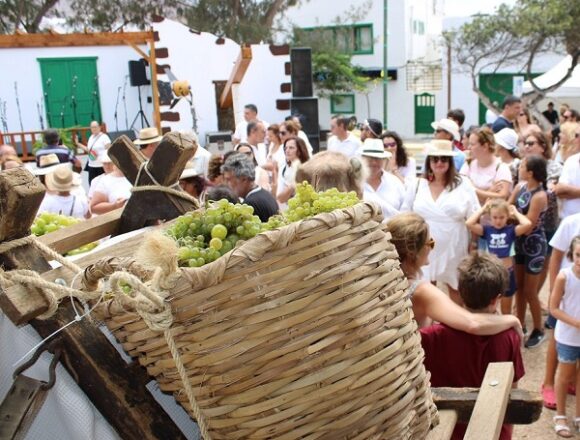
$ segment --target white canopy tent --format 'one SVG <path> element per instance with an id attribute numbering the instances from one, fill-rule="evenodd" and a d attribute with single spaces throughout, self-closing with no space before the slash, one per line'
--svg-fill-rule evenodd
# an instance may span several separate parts
<path id="1" fill-rule="evenodd" d="M 563 78 L 571 65 L 572 59 L 571 55 L 568 55 L 551 69 L 543 74 L 535 78 L 534 82 L 539 87 L 543 89 L 551 86 Z M 546 95 L 547 98 L 580 98 L 580 65 L 577 65 L 572 74 L 560 87 Z M 522 88 L 524 93 L 530 92 L 532 91 L 532 87 L 529 81 L 525 81 Z"/>

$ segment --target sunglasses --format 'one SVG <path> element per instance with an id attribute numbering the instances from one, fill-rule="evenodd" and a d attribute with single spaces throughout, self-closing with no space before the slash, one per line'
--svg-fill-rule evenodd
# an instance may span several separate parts
<path id="1" fill-rule="evenodd" d="M 391 142 L 387 143 L 384 143 L 384 147 L 389 148 L 393 148 L 397 147 L 397 143 L 395 142 Z"/>
<path id="2" fill-rule="evenodd" d="M 575 138 L 580 138 L 580 133 L 575 133 Z"/>
<path id="3" fill-rule="evenodd" d="M 430 238 L 425 245 L 429 247 L 432 251 L 434 249 L 435 245 L 435 240 L 432 238 Z"/>
<path id="4" fill-rule="evenodd" d="M 436 128 L 435 133 L 449 133 L 448 131 L 441 129 L 437 129 Z"/>
<path id="5" fill-rule="evenodd" d="M 279 135 L 282 136 L 284 136 L 288 134 L 288 132 L 286 131 L 279 131 Z"/>
<path id="6" fill-rule="evenodd" d="M 536 141 L 528 141 L 524 142 L 525 147 L 526 146 L 530 146 L 529 147 L 533 146 L 539 142 Z"/>
<path id="7" fill-rule="evenodd" d="M 430 156 L 430 161 L 434 163 L 442 162 L 443 163 L 447 163 L 450 161 L 450 157 L 446 156 Z"/>

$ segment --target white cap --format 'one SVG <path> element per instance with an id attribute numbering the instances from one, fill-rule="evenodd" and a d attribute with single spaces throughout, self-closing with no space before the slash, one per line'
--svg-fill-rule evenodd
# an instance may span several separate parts
<path id="1" fill-rule="evenodd" d="M 510 151 L 515 151 L 518 147 L 518 135 L 514 129 L 505 127 L 494 135 L 495 141 L 496 144 Z"/>
<path id="2" fill-rule="evenodd" d="M 461 137 L 459 132 L 459 128 L 458 124 L 454 121 L 450 119 L 445 118 L 438 121 L 431 123 L 432 128 L 435 130 L 440 129 L 445 131 L 449 133 L 453 136 L 454 140 L 460 140 Z"/>

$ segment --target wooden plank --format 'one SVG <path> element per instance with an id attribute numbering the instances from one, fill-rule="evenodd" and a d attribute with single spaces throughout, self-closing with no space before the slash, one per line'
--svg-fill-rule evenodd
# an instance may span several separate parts
<path id="1" fill-rule="evenodd" d="M 512 424 L 531 424 L 538 420 L 541 414 L 543 407 L 543 401 L 540 393 L 519 389 L 512 389 L 510 393 L 510 398 L 506 413 L 505 423 Z M 478 396 L 479 389 L 475 388 L 432 388 L 433 397 L 436 405 L 439 410 L 451 409 L 458 412 L 458 422 L 468 423 Z"/>
<path id="2" fill-rule="evenodd" d="M 503 423 L 510 394 L 513 382 L 514 372 L 513 364 L 510 362 L 502 362 L 500 363 L 490 363 L 487 368 L 477 400 L 464 437 L 465 440 L 497 440 Z"/>
<path id="3" fill-rule="evenodd" d="M 160 112 L 159 95 L 157 77 L 158 72 L 156 67 L 157 65 L 155 47 L 155 40 L 150 38 L 149 43 L 149 55 L 151 78 L 152 89 L 153 105 L 153 117 L 154 123 L 157 128 L 159 133 L 161 133 L 161 125 Z"/>
<path id="4" fill-rule="evenodd" d="M 252 59 L 252 52 L 250 46 L 242 46 L 240 54 L 235 64 L 229 79 L 228 80 L 220 98 L 220 108 L 226 108 L 231 107 L 233 104 L 232 85 L 241 83 L 241 82 Z"/>
<path id="5" fill-rule="evenodd" d="M 125 41 L 126 44 L 130 46 L 148 63 L 150 63 L 149 56 L 144 52 L 134 43 L 130 41 Z"/>
<path id="6" fill-rule="evenodd" d="M 115 210 L 62 229 L 37 238 L 39 241 L 50 247 L 57 252 L 62 254 L 86 244 L 99 240 L 116 232 L 120 223 L 123 207 Z"/>
<path id="7" fill-rule="evenodd" d="M 124 45 L 128 43 L 139 44 L 147 44 L 148 41 L 153 40 L 154 36 L 153 31 L 147 31 L 143 32 L 121 32 L 111 33 L 107 32 L 97 33 L 78 33 L 53 35 L 48 33 L 42 34 L 22 34 L 0 35 L 0 48 L 18 48 L 51 47 L 90 46 L 111 46 Z"/>
<path id="8" fill-rule="evenodd" d="M 443 410 L 439 412 L 439 424 L 428 433 L 426 440 L 449 440 L 452 436 L 455 425 L 457 422 L 457 413 L 452 410 Z"/>

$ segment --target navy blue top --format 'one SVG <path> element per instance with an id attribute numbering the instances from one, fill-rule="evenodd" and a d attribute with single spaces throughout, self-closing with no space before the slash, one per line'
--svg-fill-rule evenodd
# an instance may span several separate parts
<path id="1" fill-rule="evenodd" d="M 507 225 L 500 229 L 498 229 L 490 225 L 482 227 L 484 231 L 483 238 L 487 244 L 487 248 L 489 252 L 495 255 L 499 258 L 505 258 L 510 257 L 513 253 L 513 249 L 516 237 L 515 225 Z"/>
<path id="2" fill-rule="evenodd" d="M 492 132 L 497 133 L 504 128 L 514 128 L 514 125 L 504 117 L 501 115 L 499 115 L 492 125 Z"/>

